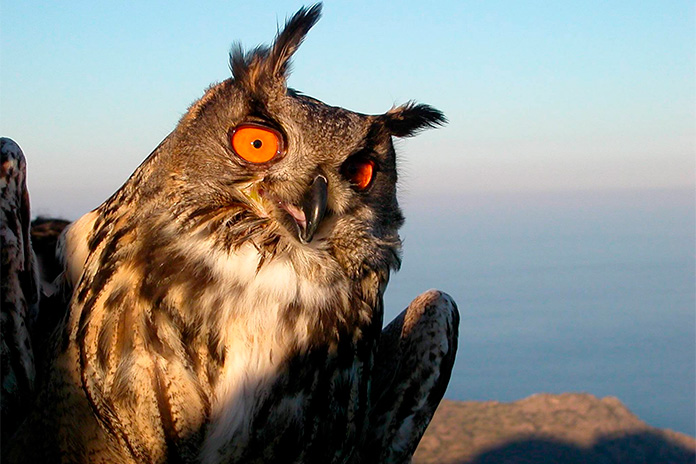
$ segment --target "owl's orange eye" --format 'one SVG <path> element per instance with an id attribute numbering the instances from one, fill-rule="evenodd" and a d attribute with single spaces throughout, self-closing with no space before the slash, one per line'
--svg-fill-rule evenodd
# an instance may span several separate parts
<path id="1" fill-rule="evenodd" d="M 359 159 L 349 159 L 343 166 L 343 175 L 359 190 L 365 190 L 370 186 L 374 177 L 375 169 L 375 162 L 369 159 L 357 158 Z"/>
<path id="2" fill-rule="evenodd" d="M 277 131 L 263 126 L 251 124 L 246 124 L 234 128 L 230 133 L 230 139 L 233 150 L 238 156 L 251 163 L 264 163 L 269 161 L 281 153 L 283 148 L 282 137 Z"/>

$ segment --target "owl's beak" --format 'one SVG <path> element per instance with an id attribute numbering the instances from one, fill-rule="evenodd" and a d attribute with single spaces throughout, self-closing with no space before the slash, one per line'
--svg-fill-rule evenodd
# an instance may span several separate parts
<path id="1" fill-rule="evenodd" d="M 314 235 L 325 214 L 327 206 L 328 190 L 328 182 L 325 176 L 319 174 L 314 179 L 310 187 L 305 196 L 301 206 L 305 216 L 305 220 L 303 224 L 297 223 L 299 242 L 306 244 L 312 241 Z"/>

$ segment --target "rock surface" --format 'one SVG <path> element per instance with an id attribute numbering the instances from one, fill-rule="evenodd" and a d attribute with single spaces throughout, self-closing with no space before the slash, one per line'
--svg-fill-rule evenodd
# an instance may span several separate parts
<path id="1" fill-rule="evenodd" d="M 588 394 L 567 393 L 559 395 L 539 394 L 511 403 L 487 402 L 462 402 L 443 400 L 419 446 L 413 460 L 413 464 L 560 463 L 636 464 L 643 463 L 696 463 L 696 439 L 674 431 L 658 429 L 648 425 L 628 410 L 617 398 L 609 397 L 600 399 Z"/>

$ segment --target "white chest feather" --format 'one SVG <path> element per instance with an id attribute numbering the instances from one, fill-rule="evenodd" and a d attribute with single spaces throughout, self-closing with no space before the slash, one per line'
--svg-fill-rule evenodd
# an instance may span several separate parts
<path id="1" fill-rule="evenodd" d="M 234 436 L 235 443 L 244 443 L 255 408 L 268 392 L 270 384 L 275 380 L 279 365 L 287 356 L 292 348 L 301 348 L 308 343 L 308 328 L 312 311 L 303 311 L 297 314 L 290 328 L 283 318 L 288 307 L 299 302 L 303 307 L 319 309 L 330 295 L 335 295 L 336 289 L 324 287 L 299 276 L 289 260 L 277 257 L 258 268 L 260 256 L 253 246 L 244 246 L 234 255 L 211 252 L 211 248 L 202 247 L 199 251 L 204 253 L 207 261 L 223 284 L 235 289 L 226 299 L 222 311 L 222 342 L 225 348 L 225 363 L 215 389 L 211 407 L 211 421 L 202 451 L 203 463 L 218 462 L 221 450 Z"/>

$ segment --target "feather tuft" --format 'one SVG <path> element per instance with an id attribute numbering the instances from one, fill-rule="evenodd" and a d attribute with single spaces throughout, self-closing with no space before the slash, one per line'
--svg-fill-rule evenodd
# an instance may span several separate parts
<path id="1" fill-rule="evenodd" d="M 399 137 L 409 137 L 415 135 L 420 131 L 424 129 L 437 127 L 446 124 L 447 120 L 442 112 L 428 105 L 420 104 L 410 101 L 403 105 L 394 108 L 379 117 L 388 131 L 394 136 Z"/>
<path id="2" fill-rule="evenodd" d="M 310 29 L 314 26 L 321 16 L 322 4 L 318 3 L 308 8 L 303 7 L 287 21 L 284 28 L 277 36 L 271 47 L 259 46 L 250 51 L 245 53 L 241 45 L 237 43 L 232 46 L 230 53 L 230 68 L 234 79 L 240 82 L 253 92 L 261 86 L 269 85 L 275 88 L 279 86 L 286 89 L 286 81 L 290 71 L 290 64 L 291 58 L 301 44 Z"/>

